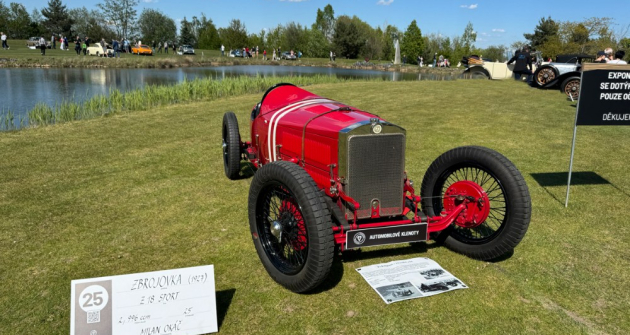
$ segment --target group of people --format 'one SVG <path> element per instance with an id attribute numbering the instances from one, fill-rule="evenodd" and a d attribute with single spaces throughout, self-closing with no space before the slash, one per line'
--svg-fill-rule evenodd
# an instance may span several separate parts
<path id="1" fill-rule="evenodd" d="M 172 48 L 172 52 L 175 53 L 177 47 L 175 43 L 171 43 L 170 46 L 168 41 L 163 41 L 165 42 L 160 41 L 156 43 L 155 41 L 152 41 L 152 49 L 153 53 L 156 53 L 156 45 L 157 47 L 157 53 L 161 53 L 164 51 L 165 54 L 168 54 L 169 48 L 170 47 Z"/>
<path id="2" fill-rule="evenodd" d="M 622 59 L 625 57 L 625 51 L 621 50 L 616 51 L 613 56 L 613 48 L 607 48 L 603 51 L 598 51 L 597 56 L 595 62 L 602 63 L 615 64 L 619 64 L 623 65 L 628 63 Z"/>
<path id="3" fill-rule="evenodd" d="M 530 46 L 525 46 L 521 49 L 517 50 L 514 56 L 509 60 L 507 64 L 515 63 L 513 71 L 515 81 L 516 80 L 521 80 L 523 75 L 527 75 L 527 83 L 532 86 L 533 82 L 533 76 L 532 57 L 530 53 Z M 628 63 L 622 59 L 626 56 L 624 50 L 619 50 L 613 54 L 613 48 L 606 48 L 605 50 L 597 53 L 596 63 L 619 64 L 626 64 Z"/>

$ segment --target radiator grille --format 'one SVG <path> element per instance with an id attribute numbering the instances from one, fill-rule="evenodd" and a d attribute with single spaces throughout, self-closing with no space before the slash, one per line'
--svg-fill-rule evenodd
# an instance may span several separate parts
<path id="1" fill-rule="evenodd" d="M 401 214 L 403 209 L 403 184 L 405 141 L 405 134 L 382 134 L 378 135 L 356 135 L 349 138 L 347 155 L 348 169 L 346 193 L 360 203 L 361 207 L 357 213 L 358 218 L 369 218 L 371 214 L 371 202 L 376 199 L 380 204 L 380 216 L 389 216 Z"/>

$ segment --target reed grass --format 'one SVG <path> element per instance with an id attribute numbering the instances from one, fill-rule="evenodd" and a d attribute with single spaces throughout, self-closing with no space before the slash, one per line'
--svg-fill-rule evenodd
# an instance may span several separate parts
<path id="1" fill-rule="evenodd" d="M 64 101 L 51 106 L 39 102 L 28 114 L 28 120 L 20 120 L 20 128 L 24 126 L 37 127 L 116 114 L 150 109 L 156 107 L 202 100 L 212 100 L 244 94 L 259 93 L 280 82 L 290 82 L 299 86 L 330 83 L 337 83 L 349 81 L 379 81 L 383 79 L 343 79 L 335 76 L 317 75 L 318 76 L 274 77 L 246 77 L 228 78 L 218 81 L 210 78 L 189 80 L 185 80 L 173 86 L 151 85 L 123 93 L 116 89 L 111 89 L 108 95 L 97 95 L 83 102 Z M 14 123 L 14 115 L 10 110 L 0 113 L 0 130 L 13 130 L 18 128 Z"/>

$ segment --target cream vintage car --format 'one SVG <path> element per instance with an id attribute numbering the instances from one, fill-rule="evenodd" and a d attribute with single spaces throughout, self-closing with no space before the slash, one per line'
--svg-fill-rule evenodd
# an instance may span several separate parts
<path id="1" fill-rule="evenodd" d="M 87 49 L 87 55 L 93 56 L 91 55 L 101 56 L 104 54 L 102 46 L 100 42 L 96 42 L 98 43 L 91 44 Z M 114 51 L 111 47 L 110 45 L 106 44 L 106 51 L 107 57 L 113 57 L 114 55 Z"/>
<path id="2" fill-rule="evenodd" d="M 486 61 L 481 59 L 474 62 L 470 62 L 467 64 L 467 68 L 464 72 L 464 76 L 469 76 L 474 79 L 507 79 L 513 77 L 513 69 L 515 64 L 508 65 L 507 62 L 498 62 Z M 536 62 L 533 62 L 532 67 L 532 74 L 537 70 L 537 64 L 547 64 L 542 62 L 542 58 L 539 52 L 535 52 L 531 54 L 536 57 Z"/>

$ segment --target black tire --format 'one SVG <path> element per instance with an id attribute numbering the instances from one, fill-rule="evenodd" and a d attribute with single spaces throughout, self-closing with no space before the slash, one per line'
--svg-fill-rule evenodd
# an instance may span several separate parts
<path id="1" fill-rule="evenodd" d="M 454 223 L 438 234 L 437 239 L 450 249 L 475 259 L 492 260 L 510 252 L 517 246 L 524 236 L 528 228 L 531 214 L 531 200 L 527 186 L 522 176 L 518 170 L 507 158 L 495 151 L 482 147 L 468 146 L 453 149 L 443 154 L 432 163 L 424 177 L 421 188 L 422 208 L 430 216 L 440 215 L 443 207 L 443 195 L 449 185 L 461 180 L 470 180 L 481 186 L 488 195 L 490 202 L 490 214 L 487 219 L 478 226 L 473 228 L 467 228 L 461 227 Z"/>
<path id="2" fill-rule="evenodd" d="M 471 79 L 490 79 L 484 72 L 480 71 L 472 71 L 471 74 Z"/>
<path id="3" fill-rule="evenodd" d="M 568 97 L 574 99 L 572 100 L 577 100 L 579 97 L 579 91 L 581 78 L 577 76 L 572 76 L 563 81 L 562 85 L 560 90 Z"/>
<path id="4" fill-rule="evenodd" d="M 557 72 L 554 68 L 550 66 L 545 65 L 538 68 L 534 73 L 534 83 L 539 87 L 543 87 L 549 83 L 554 81 L 557 76 Z"/>
<path id="5" fill-rule="evenodd" d="M 225 174 L 229 179 L 234 180 L 239 178 L 241 151 L 240 153 L 241 142 L 237 119 L 233 112 L 226 112 L 223 119 L 222 134 L 222 147 L 224 166 Z"/>
<path id="6" fill-rule="evenodd" d="M 283 160 L 264 165 L 254 176 L 249 192 L 249 222 L 254 244 L 260 259 L 268 273 L 277 283 L 294 292 L 301 293 L 312 290 L 325 280 L 331 269 L 335 247 L 331 222 L 331 215 L 324 198 L 311 177 L 298 165 Z M 277 229 L 272 229 L 272 224 L 277 224 Z"/>

